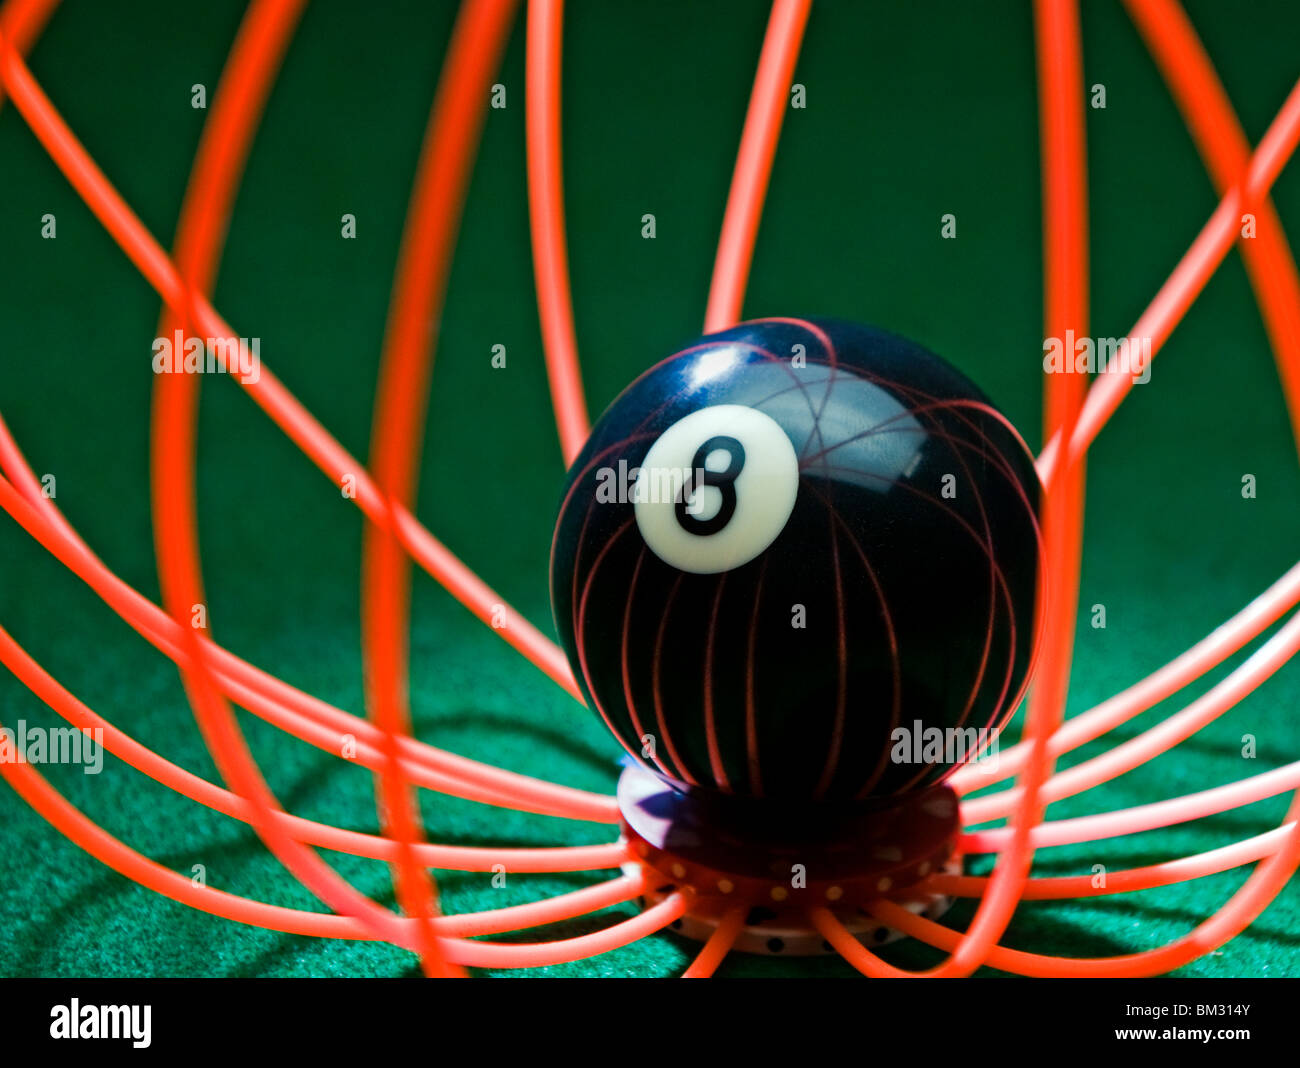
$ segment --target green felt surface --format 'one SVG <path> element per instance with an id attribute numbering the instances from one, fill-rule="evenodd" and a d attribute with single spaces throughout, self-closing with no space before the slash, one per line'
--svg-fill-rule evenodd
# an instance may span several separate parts
<path id="1" fill-rule="evenodd" d="M 1032 441 L 1039 440 L 1042 326 L 1037 122 L 1030 5 L 1015 2 L 886 6 L 818 0 L 797 70 L 808 107 L 787 114 L 744 312 L 842 316 L 880 324 L 937 350 L 981 383 Z M 262 338 L 262 359 L 351 451 L 364 457 L 389 285 L 416 155 L 453 13 L 449 4 L 317 2 L 308 8 L 270 102 L 236 207 L 214 303 L 240 332 Z M 1233 253 L 1097 444 L 1091 460 L 1080 625 L 1068 712 L 1081 712 L 1197 641 L 1294 563 L 1300 538 L 1300 476 L 1269 350 L 1239 256 Z M 566 20 L 563 120 L 568 216 L 577 327 L 590 406 L 597 413 L 634 375 L 698 332 L 728 181 L 766 15 L 766 4 L 572 2 Z M 157 599 L 146 479 L 150 359 L 159 303 L 6 103 L 0 130 L 0 408 L 36 471 L 57 476 L 57 503 L 123 579 Z M 489 112 L 440 334 L 418 512 L 437 535 L 548 634 L 547 555 L 562 463 L 550 415 L 527 242 L 522 20 L 505 58 L 506 109 Z M 214 637 L 258 665 L 343 708 L 360 712 L 359 514 L 229 380 L 203 383 L 199 472 L 204 562 Z M 0 975 L 408 975 L 414 958 L 390 946 L 289 937 L 212 918 L 137 887 L 71 846 L 5 787 L 0 792 Z M 82 3 L 60 9 L 30 60 L 35 74 L 110 178 L 160 241 L 169 242 L 204 113 L 190 108 L 191 85 L 214 86 L 241 13 L 240 4 Z M 1107 85 L 1107 109 L 1088 111 L 1094 333 L 1124 335 L 1215 206 L 1212 188 L 1157 73 L 1117 2 L 1084 3 L 1085 81 Z M 589 790 L 613 786 L 617 748 L 597 722 L 421 574 L 414 593 L 412 707 L 418 736 L 455 751 Z M 0 622 L 81 700 L 182 767 L 215 779 L 174 669 L 6 518 L 0 521 Z M 42 769 L 67 798 L 137 849 L 182 873 L 204 864 L 209 885 L 283 905 L 320 909 L 244 826 L 178 797 L 110 757 L 97 777 L 66 766 Z M 1148 767 L 1050 809 L 1055 818 L 1129 806 L 1232 781 L 1300 756 L 1300 666 L 1291 663 L 1235 710 Z M 1085 902 L 1024 905 L 1003 940 L 1020 949 L 1094 956 L 1152 948 L 1187 932 L 1245 881 L 1244 868 L 1187 885 Z M 1296 8 L 1282 0 L 1243 6 L 1199 0 L 1189 7 L 1253 142 L 1261 135 L 1296 75 Z M 240 715 L 269 783 L 292 812 L 350 828 L 376 830 L 371 774 Z M 1285 797 L 1161 832 L 1040 853 L 1040 875 L 1117 869 L 1211 848 L 1277 825 Z M 540 846 L 605 841 L 613 829 L 503 811 L 426 794 L 422 812 L 435 841 Z M 1300 975 L 1300 897 L 1294 881 L 1250 930 L 1182 975 Z M 487 875 L 439 872 L 445 909 L 454 912 L 523 902 L 595 882 L 603 875 L 512 876 L 498 890 Z M 594 959 L 526 974 L 636 976 L 678 973 L 694 947 L 666 933 Z M 843 962 L 730 958 L 722 975 L 847 975 Z M 53 714 L 3 672 L 0 722 L 52 726 Z M 361 890 L 391 903 L 390 875 L 381 863 L 325 854 Z M 1226 667 L 1105 740 L 1128 738 L 1223 676 Z M 1275 188 L 1283 221 L 1300 221 L 1300 173 L 1293 164 Z M 630 907 L 516 937 L 560 938 L 599 927 Z M 885 950 L 889 960 L 918 967 L 938 956 L 910 943 Z M 357 240 L 339 239 L 342 213 L 357 215 Z M 957 215 L 958 239 L 939 239 L 942 214 Z M 58 239 L 40 239 L 43 213 L 57 215 Z M 507 346 L 508 369 L 491 369 L 492 345 Z M 641 216 L 655 213 L 658 237 L 642 240 Z M 1106 629 L 1089 626 L 1094 604 L 1106 605 Z M 1258 497 L 1242 499 L 1244 473 L 1257 477 Z M 1246 733 L 1259 740 L 1254 760 L 1240 756 Z"/>

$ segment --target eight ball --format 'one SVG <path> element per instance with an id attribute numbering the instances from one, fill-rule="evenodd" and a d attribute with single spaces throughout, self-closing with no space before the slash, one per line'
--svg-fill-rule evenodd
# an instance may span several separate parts
<path id="1" fill-rule="evenodd" d="M 605 411 L 568 474 L 551 549 L 551 591 L 556 624 L 584 696 L 631 756 L 680 790 L 702 796 L 792 803 L 875 802 L 938 783 L 1008 719 L 1027 685 L 1040 550 L 1037 475 L 1023 441 L 975 385 L 943 360 L 914 344 L 875 328 L 829 320 L 767 319 L 702 338 L 642 374 Z"/>

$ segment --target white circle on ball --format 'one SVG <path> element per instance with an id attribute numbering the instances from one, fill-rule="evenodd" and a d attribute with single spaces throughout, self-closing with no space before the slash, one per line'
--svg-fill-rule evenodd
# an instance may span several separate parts
<path id="1" fill-rule="evenodd" d="M 774 419 L 752 407 L 722 404 L 698 409 L 667 428 L 648 450 L 633 488 L 634 515 L 644 542 L 662 561 L 680 570 L 698 574 L 719 573 L 737 568 L 761 554 L 785 528 L 796 502 L 799 483 L 798 459 L 789 437 Z"/>

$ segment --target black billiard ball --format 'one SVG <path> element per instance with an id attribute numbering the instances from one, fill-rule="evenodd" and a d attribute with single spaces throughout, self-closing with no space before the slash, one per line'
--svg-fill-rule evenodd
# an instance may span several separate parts
<path id="1" fill-rule="evenodd" d="M 993 737 L 1023 696 L 1031 659 L 1040 546 L 1036 468 L 1020 437 L 975 385 L 947 363 L 915 344 L 874 328 L 830 320 L 766 319 L 703 337 L 650 369 L 621 393 L 600 418 L 566 478 L 551 551 L 551 590 L 556 624 L 586 701 L 632 756 L 682 791 L 779 801 L 826 802 L 876 800 L 933 785 Z"/>

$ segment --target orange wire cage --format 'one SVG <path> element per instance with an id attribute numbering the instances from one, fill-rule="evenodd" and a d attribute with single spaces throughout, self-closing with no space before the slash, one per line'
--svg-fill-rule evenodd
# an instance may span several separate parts
<path id="1" fill-rule="evenodd" d="M 101 731 L 108 751 L 161 784 L 255 829 L 273 855 L 330 911 L 314 912 L 273 905 L 196 883 L 108 834 L 28 764 L 0 762 L 5 781 L 61 833 L 119 873 L 163 895 L 229 920 L 309 936 L 386 941 L 416 954 L 427 976 L 464 975 L 464 968 L 525 968 L 585 959 L 664 930 L 698 908 L 698 887 L 664 883 L 628 846 L 616 798 L 547 782 L 456 755 L 413 737 L 407 689 L 412 562 L 490 626 L 504 600 L 420 522 L 414 505 L 436 331 L 491 86 L 517 12 L 514 0 L 463 0 L 447 50 L 417 167 L 389 306 L 367 463 L 351 455 L 269 370 L 240 386 L 335 485 L 349 485 L 364 516 L 362 630 L 368 716 L 360 717 L 301 691 L 218 645 L 193 614 L 206 600 L 198 547 L 196 453 L 199 375 L 165 373 L 154 378 L 150 481 L 161 606 L 111 572 L 47 496 L 6 425 L 0 420 L 0 507 L 179 669 L 199 728 L 225 785 L 194 775 L 138 742 L 80 701 L 0 628 L 0 659 L 23 684 L 76 728 Z M 1170 972 L 1239 934 L 1270 904 L 1300 864 L 1300 760 L 1222 786 L 1154 803 L 1070 819 L 1044 820 L 1046 805 L 1095 787 L 1168 751 L 1229 710 L 1282 667 L 1300 646 L 1300 562 L 1202 641 L 1140 681 L 1084 713 L 1064 718 L 1077 615 L 1087 451 L 1132 386 L 1132 376 L 1121 371 L 1044 376 L 1044 446 L 1038 456 L 1044 560 L 1037 665 L 1020 742 L 1003 753 L 995 776 L 964 767 L 951 780 L 961 802 L 960 852 L 998 855 L 988 877 L 943 868 L 925 877 L 926 891 L 980 901 L 967 929 L 954 930 L 884 894 L 868 907 L 872 919 L 947 954 L 926 976 L 966 976 L 983 965 L 1030 976 L 1138 976 Z M 90 155 L 23 62 L 57 5 L 53 0 L 7 0 L 0 12 L 0 103 L 14 106 L 96 217 L 162 300 L 158 333 L 238 339 L 211 299 L 230 214 L 257 124 L 306 0 L 252 0 L 233 44 L 196 154 L 171 253 L 162 248 Z M 1289 93 L 1259 144 L 1251 147 L 1179 0 L 1124 0 L 1189 127 L 1221 198 L 1218 206 L 1129 333 L 1160 350 L 1229 251 L 1240 247 L 1269 333 L 1293 430 L 1300 443 L 1300 278 L 1268 192 L 1300 141 L 1300 81 Z M 563 2 L 534 0 L 526 5 L 526 133 L 532 251 L 550 396 L 565 462 L 577 455 L 589 431 L 569 284 L 559 126 Z M 1045 337 L 1088 334 L 1088 235 L 1080 13 L 1075 0 L 1035 0 L 1044 215 Z M 999 944 L 1021 901 L 1096 896 L 1171 885 L 1251 863 L 1257 867 L 1232 897 L 1187 934 L 1157 949 L 1093 960 L 1031 953 Z M 705 331 L 724 329 L 739 319 L 766 190 L 811 0 L 774 0 L 746 114 L 708 299 Z M 256 763 L 235 715 L 236 706 L 329 753 L 353 738 L 356 762 L 376 773 L 377 836 L 324 824 L 285 812 Z M 1169 826 L 1289 792 L 1295 795 L 1280 827 L 1218 849 L 1110 874 L 1102 887 L 1089 877 L 1033 877 L 1035 850 Z M 431 790 L 476 802 L 609 826 L 611 837 L 599 845 L 514 848 L 438 844 L 425 837 L 416 791 Z M 609 880 L 523 905 L 445 915 L 432 870 L 490 871 L 500 863 L 518 872 L 609 871 Z M 1163 722 L 1061 772 L 1055 762 L 1199 680 L 1281 620 L 1285 621 L 1221 681 Z M 806 923 L 855 968 L 871 977 L 911 975 L 863 945 L 827 900 L 805 902 Z M 562 649 L 506 605 L 508 624 L 495 632 L 569 695 L 583 700 Z M 639 914 L 587 934 L 545 942 L 483 940 L 641 899 Z M 384 861 L 391 866 L 397 909 L 363 895 L 322 858 L 320 848 Z M 725 911 L 685 974 L 710 976 L 737 943 L 746 910 Z M 1245 212 L 1260 219 L 1257 237 L 1239 241 Z"/>

